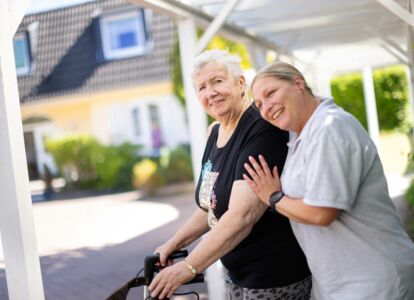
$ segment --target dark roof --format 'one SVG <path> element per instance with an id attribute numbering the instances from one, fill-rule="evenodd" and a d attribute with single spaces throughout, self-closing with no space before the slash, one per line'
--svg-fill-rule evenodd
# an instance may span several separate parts
<path id="1" fill-rule="evenodd" d="M 30 24 L 39 22 L 35 34 L 36 45 L 34 45 L 33 58 L 34 66 L 31 74 L 18 77 L 19 94 L 21 103 L 25 103 L 58 96 L 131 86 L 144 85 L 150 83 L 170 80 L 170 66 L 169 61 L 175 38 L 175 27 L 173 21 L 170 17 L 153 12 L 150 32 L 153 42 L 153 48 L 148 54 L 125 59 L 100 62 L 96 54 L 96 49 L 100 46 L 96 38 L 94 27 L 94 17 L 97 13 L 115 10 L 132 6 L 127 0 L 101 0 L 25 16 L 18 30 L 32 32 Z"/>

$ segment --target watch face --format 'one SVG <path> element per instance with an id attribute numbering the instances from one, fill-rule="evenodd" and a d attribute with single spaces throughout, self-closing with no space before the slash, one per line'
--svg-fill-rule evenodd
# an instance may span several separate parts
<path id="1" fill-rule="evenodd" d="M 279 191 L 272 193 L 269 199 L 269 203 L 270 207 L 274 210 L 276 210 L 275 206 L 277 202 L 279 202 L 284 195 L 283 192 Z"/>

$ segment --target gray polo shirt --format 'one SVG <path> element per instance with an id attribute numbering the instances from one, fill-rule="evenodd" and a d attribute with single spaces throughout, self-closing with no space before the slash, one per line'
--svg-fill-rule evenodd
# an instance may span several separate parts
<path id="1" fill-rule="evenodd" d="M 293 134 L 289 146 L 289 153 L 281 179 L 283 192 L 292 198 L 303 198 L 306 204 L 314 206 L 333 207 L 341 210 L 338 219 L 326 227 L 307 225 L 291 221 L 293 230 L 308 260 L 309 266 L 313 274 L 313 286 L 312 299 L 325 300 L 335 299 L 340 300 L 373 300 L 414 299 L 414 245 L 405 232 L 401 221 L 389 196 L 387 184 L 376 148 L 364 129 L 354 117 L 334 104 L 333 100 L 329 98 L 323 100 L 306 124 L 299 137 Z"/>

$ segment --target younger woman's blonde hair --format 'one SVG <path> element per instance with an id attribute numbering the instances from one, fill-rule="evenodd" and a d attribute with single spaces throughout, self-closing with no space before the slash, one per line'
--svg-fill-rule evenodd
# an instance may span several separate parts
<path id="1" fill-rule="evenodd" d="M 297 69 L 293 66 L 287 63 L 281 62 L 274 62 L 262 68 L 255 76 L 250 86 L 253 87 L 254 83 L 260 78 L 271 76 L 269 77 L 275 77 L 278 79 L 293 82 L 295 77 L 301 78 L 304 82 L 304 86 L 307 91 L 314 97 L 312 90 L 308 85 L 302 73 Z"/>

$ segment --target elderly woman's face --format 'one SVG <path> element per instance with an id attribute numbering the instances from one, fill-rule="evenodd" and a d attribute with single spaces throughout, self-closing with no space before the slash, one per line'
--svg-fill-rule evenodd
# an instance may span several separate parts
<path id="1" fill-rule="evenodd" d="M 259 109 L 262 116 L 267 121 L 283 130 L 296 131 L 302 126 L 301 121 L 301 113 L 303 82 L 298 78 L 294 79 L 294 82 L 285 81 L 272 76 L 266 76 L 257 79 L 252 87 L 252 93 L 255 104 Z"/>
<path id="2" fill-rule="evenodd" d="M 241 103 L 242 95 L 244 88 L 244 76 L 237 80 L 230 74 L 227 68 L 215 62 L 209 62 L 197 71 L 195 75 L 195 86 L 198 97 L 204 109 L 208 114 L 217 119 L 224 118 L 229 115 L 237 103 Z"/>

